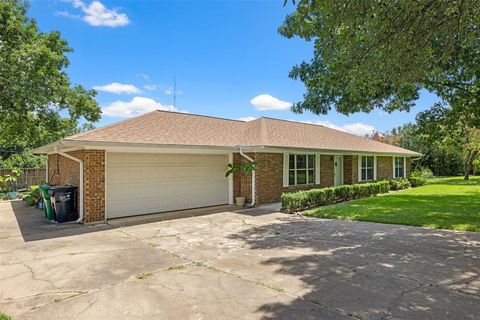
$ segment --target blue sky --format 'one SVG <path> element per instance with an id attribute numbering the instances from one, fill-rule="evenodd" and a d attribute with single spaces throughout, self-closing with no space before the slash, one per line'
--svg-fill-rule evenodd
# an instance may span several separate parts
<path id="1" fill-rule="evenodd" d="M 302 83 L 289 78 L 288 74 L 292 66 L 312 56 L 312 45 L 300 39 L 285 39 L 276 32 L 286 15 L 294 9 L 292 5 L 283 6 L 283 0 L 259 1 L 100 1 L 79 0 L 65 1 L 59 0 L 45 1 L 31 0 L 28 15 L 36 19 L 42 31 L 59 30 L 75 51 L 69 55 L 71 63 L 67 71 L 73 82 L 98 91 L 97 99 L 104 113 L 98 127 L 155 109 L 174 110 L 172 90 L 174 78 L 177 82 L 177 101 L 175 110 L 199 114 L 238 119 L 246 119 L 264 116 L 323 124 L 358 134 L 362 134 L 372 129 L 383 131 L 413 120 L 418 112 L 430 108 L 436 97 L 424 91 L 411 113 L 397 112 L 390 114 L 377 110 L 368 114 L 362 113 L 345 116 L 332 111 L 326 116 L 317 116 L 307 112 L 301 115 L 293 114 L 288 107 L 290 103 L 300 100 L 304 91 Z"/>

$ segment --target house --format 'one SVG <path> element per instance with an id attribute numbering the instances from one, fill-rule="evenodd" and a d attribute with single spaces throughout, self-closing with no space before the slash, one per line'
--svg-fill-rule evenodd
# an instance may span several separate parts
<path id="1" fill-rule="evenodd" d="M 120 217 L 234 203 L 235 196 L 245 196 L 247 203 L 262 204 L 279 201 L 283 192 L 408 176 L 412 158 L 422 156 L 419 153 L 357 136 L 322 126 L 263 117 L 249 122 L 176 112 L 154 111 L 131 119 L 75 135 L 36 149 L 35 153 L 48 154 L 47 181 L 52 184 L 67 184 L 77 186 L 79 191 L 78 197 L 80 221 L 91 222 Z M 258 163 L 253 173 L 239 173 L 225 178 L 227 164 L 254 160 Z"/>

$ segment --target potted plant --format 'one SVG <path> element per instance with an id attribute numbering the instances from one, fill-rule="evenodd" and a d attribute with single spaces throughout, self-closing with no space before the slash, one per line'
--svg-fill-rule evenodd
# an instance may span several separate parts
<path id="1" fill-rule="evenodd" d="M 225 174 L 225 178 L 232 174 L 235 173 L 242 172 L 249 173 L 255 170 L 256 168 L 256 162 L 255 161 L 251 162 L 250 162 L 234 164 L 229 163 L 228 165 L 228 169 Z M 245 197 L 243 196 L 239 196 L 235 198 L 236 205 L 240 207 L 243 207 L 245 203 Z"/>
<path id="2" fill-rule="evenodd" d="M 4 191 L 5 193 L 5 190 L 8 195 L 8 199 L 13 200 L 17 198 L 16 182 L 18 177 L 22 173 L 20 169 L 11 169 L 11 174 L 1 177 L 0 182 L 3 186 Z"/>

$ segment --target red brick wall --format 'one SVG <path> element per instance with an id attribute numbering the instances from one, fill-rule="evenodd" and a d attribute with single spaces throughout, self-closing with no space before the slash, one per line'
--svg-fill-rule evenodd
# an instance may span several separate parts
<path id="1" fill-rule="evenodd" d="M 68 152 L 68 154 L 83 161 L 84 165 L 84 222 L 104 221 L 105 207 L 105 153 L 101 150 L 80 150 L 78 151 Z M 67 158 L 57 154 L 51 154 L 48 158 L 49 183 L 60 185 L 71 185 L 79 187 L 80 181 L 80 166 L 78 162 Z"/>
<path id="2" fill-rule="evenodd" d="M 290 192 L 330 186 L 334 184 L 333 160 L 330 160 L 331 156 L 321 156 L 321 185 L 314 184 L 308 185 L 283 187 L 283 153 L 247 153 L 248 156 L 257 161 L 257 167 L 255 172 L 256 182 L 256 204 L 262 204 L 280 201 L 280 197 L 283 192 Z M 247 174 L 243 173 L 238 173 L 233 176 L 234 186 L 234 197 L 241 196 L 246 197 L 246 204 L 251 203 L 251 173 Z M 236 152 L 233 157 L 235 164 L 248 161 Z"/>
<path id="3" fill-rule="evenodd" d="M 406 176 L 408 177 L 410 174 L 412 165 L 411 161 L 411 157 L 407 157 L 406 160 Z"/>
<path id="4" fill-rule="evenodd" d="M 87 222 L 101 221 L 105 219 L 105 151 L 101 150 L 85 150 L 84 157 L 84 221 Z"/>
<path id="5" fill-rule="evenodd" d="M 320 183 L 321 187 L 326 187 L 333 186 L 335 182 L 334 163 L 334 157 L 331 155 L 321 155 L 320 158 L 321 158 L 320 163 Z"/>
<path id="6" fill-rule="evenodd" d="M 358 156 L 345 156 L 343 157 L 344 161 L 344 183 L 347 184 L 353 184 L 358 182 Z"/>
<path id="7" fill-rule="evenodd" d="M 393 157 L 391 156 L 377 156 L 377 180 L 381 180 L 392 179 L 393 177 Z"/>

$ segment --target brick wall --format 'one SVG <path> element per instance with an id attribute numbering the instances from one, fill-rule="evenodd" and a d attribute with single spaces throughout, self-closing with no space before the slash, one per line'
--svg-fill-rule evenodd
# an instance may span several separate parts
<path id="1" fill-rule="evenodd" d="M 84 221 L 87 222 L 101 221 L 105 219 L 105 151 L 101 150 L 85 150 L 84 157 Z"/>
<path id="2" fill-rule="evenodd" d="M 280 201 L 280 197 L 283 192 L 290 192 L 330 186 L 334 184 L 334 174 L 333 170 L 334 164 L 330 156 L 321 156 L 321 184 L 312 184 L 308 185 L 283 187 L 283 153 L 247 153 L 248 156 L 257 161 L 257 167 L 255 172 L 256 182 L 256 204 L 262 204 Z M 241 196 L 245 196 L 247 204 L 251 202 L 251 173 L 238 173 L 233 176 L 234 190 L 234 197 Z M 238 153 L 233 154 L 234 164 L 248 161 Z"/>
<path id="3" fill-rule="evenodd" d="M 334 167 L 334 157 L 331 155 L 321 155 L 320 158 L 320 183 L 321 187 L 326 187 L 333 186 L 335 182 L 334 183 L 335 178 Z"/>
<path id="4" fill-rule="evenodd" d="M 83 161 L 84 165 L 84 222 L 104 221 L 105 207 L 105 153 L 101 150 L 77 150 L 79 151 L 68 152 L 68 154 Z M 57 154 L 53 154 L 48 156 L 49 183 L 57 185 L 71 185 L 79 187 L 80 181 L 80 167 L 79 163 L 75 161 Z M 79 208 L 77 200 L 77 209 Z"/>
<path id="5" fill-rule="evenodd" d="M 393 157 L 391 156 L 377 156 L 377 180 L 393 179 Z"/>
<path id="6" fill-rule="evenodd" d="M 343 157 L 344 161 L 344 183 L 347 184 L 353 184 L 358 182 L 358 156 L 345 156 Z"/>
<path id="7" fill-rule="evenodd" d="M 412 164 L 411 161 L 411 157 L 407 157 L 406 160 L 406 176 L 408 177 L 411 171 Z"/>

